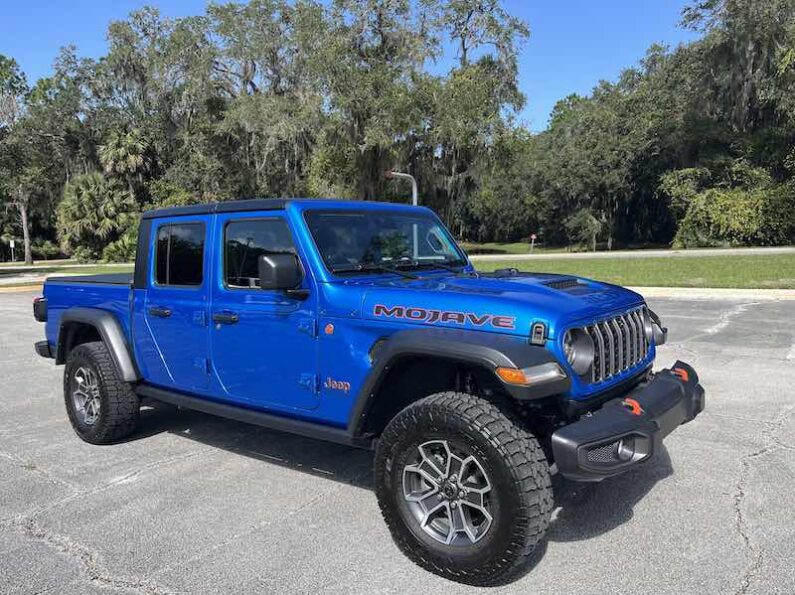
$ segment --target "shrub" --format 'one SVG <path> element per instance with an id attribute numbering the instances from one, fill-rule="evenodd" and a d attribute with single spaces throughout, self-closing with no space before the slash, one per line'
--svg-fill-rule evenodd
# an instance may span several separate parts
<path id="1" fill-rule="evenodd" d="M 713 188 L 696 195 L 691 202 L 675 236 L 674 247 L 699 247 L 725 245 L 771 245 L 792 243 L 795 239 L 795 193 L 791 184 L 746 190 L 738 188 Z"/>
<path id="2" fill-rule="evenodd" d="M 57 258 L 62 256 L 63 254 L 60 248 L 54 243 L 48 240 L 37 239 L 33 241 L 32 249 L 34 260 L 48 260 Z"/>
<path id="3" fill-rule="evenodd" d="M 131 226 L 119 239 L 111 243 L 105 247 L 102 253 L 102 259 L 106 262 L 119 262 L 123 263 L 130 262 L 134 262 L 137 249 L 137 226 Z"/>

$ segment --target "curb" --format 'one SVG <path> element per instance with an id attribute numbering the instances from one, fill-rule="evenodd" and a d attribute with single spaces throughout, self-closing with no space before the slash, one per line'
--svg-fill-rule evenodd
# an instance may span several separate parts
<path id="1" fill-rule="evenodd" d="M 795 300 L 795 289 L 755 289 L 733 288 L 699 288 L 677 287 L 629 287 L 627 288 L 649 298 L 673 298 L 703 300 L 759 300 L 772 301 Z"/>
<path id="2" fill-rule="evenodd" d="M 560 252 L 477 254 L 469 254 L 470 260 L 474 262 L 503 261 L 562 260 L 593 259 L 620 259 L 667 258 L 679 258 L 725 256 L 746 256 L 795 254 L 795 246 L 779 246 L 777 247 L 719 248 L 626 250 L 586 252 Z"/>
<path id="3" fill-rule="evenodd" d="M 773 301 L 782 301 L 795 300 L 795 289 L 751 289 L 729 288 L 698 288 L 676 287 L 629 287 L 627 288 L 638 293 L 647 298 L 671 298 L 705 300 L 742 300 L 747 299 Z M 40 292 L 43 287 L 42 283 L 37 284 L 0 287 L 0 293 Z"/>
<path id="4" fill-rule="evenodd" d="M 36 283 L 28 285 L 4 286 L 0 286 L 0 293 L 11 293 L 32 292 L 36 291 L 41 292 L 43 288 L 43 283 Z"/>

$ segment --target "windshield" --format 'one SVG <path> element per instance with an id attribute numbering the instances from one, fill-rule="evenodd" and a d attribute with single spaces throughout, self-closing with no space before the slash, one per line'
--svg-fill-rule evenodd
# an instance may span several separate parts
<path id="1" fill-rule="evenodd" d="M 310 211 L 305 214 L 308 227 L 328 268 L 334 273 L 397 269 L 441 268 L 466 265 L 465 257 L 442 225 L 433 216 L 420 213 L 406 213 L 383 211 Z"/>

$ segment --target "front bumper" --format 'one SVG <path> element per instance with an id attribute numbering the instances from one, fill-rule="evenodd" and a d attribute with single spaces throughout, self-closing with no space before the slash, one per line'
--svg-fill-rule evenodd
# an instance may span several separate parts
<path id="1" fill-rule="evenodd" d="M 569 479 L 581 481 L 596 481 L 621 473 L 650 458 L 662 446 L 662 440 L 678 426 L 695 418 L 704 408 L 705 394 L 694 368 L 678 360 L 672 368 L 661 371 L 647 384 L 620 398 L 607 401 L 602 408 L 555 432 L 552 436 L 551 443 L 554 460 L 559 473 Z"/>
<path id="2" fill-rule="evenodd" d="M 49 358 L 54 358 L 55 356 L 50 345 L 48 341 L 40 341 L 35 343 L 35 349 L 36 353 L 42 357 Z"/>

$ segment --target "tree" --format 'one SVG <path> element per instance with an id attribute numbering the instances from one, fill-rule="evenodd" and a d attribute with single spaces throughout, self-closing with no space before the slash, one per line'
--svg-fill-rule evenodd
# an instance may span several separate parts
<path id="1" fill-rule="evenodd" d="M 20 70 L 17 62 L 13 59 L 0 54 L 0 130 L 12 128 L 21 116 L 24 110 L 24 103 L 28 88 L 25 76 Z"/>
<path id="2" fill-rule="evenodd" d="M 385 181 L 384 170 L 398 168 L 418 177 L 422 204 L 433 207 L 461 237 L 509 241 L 542 231 L 545 244 L 594 243 L 594 228 L 607 245 L 669 244 L 686 225 L 697 242 L 725 241 L 727 227 L 710 224 L 729 201 L 755 205 L 758 225 L 747 219 L 747 231 L 732 227 L 730 242 L 791 242 L 787 197 L 795 171 L 795 0 L 696 0 L 684 13 L 683 24 L 698 31 L 700 38 L 672 49 L 654 44 L 640 62 L 585 95 L 562 98 L 543 133 L 530 134 L 516 118 L 525 101 L 519 87 L 517 58 L 530 29 L 498 0 L 253 0 L 210 5 L 202 15 L 170 19 L 147 7 L 109 25 L 107 54 L 95 60 L 80 58 L 72 46 L 60 51 L 50 74 L 29 88 L 14 60 L 0 57 L 0 159 L 4 234 L 17 233 L 37 242 L 70 235 L 54 214 L 73 208 L 75 188 L 90 178 L 118 204 L 134 198 L 138 208 L 255 196 L 338 196 L 347 198 L 407 201 L 406 188 Z M 123 259 L 135 248 L 121 227 L 104 235 L 86 234 L 90 255 Z M 443 74 L 428 66 L 440 58 L 452 67 Z M 100 210 L 105 198 L 85 202 Z M 64 243 L 77 251 L 79 237 Z"/>
<path id="3" fill-rule="evenodd" d="M 76 177 L 65 186 L 63 199 L 58 206 L 58 234 L 64 250 L 81 259 L 93 260 L 99 258 L 104 247 L 114 241 L 137 221 L 138 210 L 134 197 L 126 190 L 106 179 L 99 172 Z"/>
<path id="4" fill-rule="evenodd" d="M 33 263 L 28 219 L 31 195 L 36 187 L 38 170 L 30 164 L 30 156 L 17 130 L 20 121 L 24 115 L 25 99 L 28 89 L 25 77 L 14 60 L 0 54 L 0 144 L 0 189 L 5 196 L 8 203 L 18 211 L 23 235 L 25 265 Z"/>
<path id="5" fill-rule="evenodd" d="M 136 180 L 140 185 L 142 174 L 149 168 L 148 145 L 146 138 L 138 128 L 125 133 L 117 131 L 112 132 L 105 144 L 98 147 L 98 157 L 106 174 L 113 176 L 125 182 L 131 196 L 136 196 L 135 185 Z"/>
<path id="6" fill-rule="evenodd" d="M 602 228 L 602 223 L 586 209 L 581 209 L 566 220 L 565 224 L 571 244 L 591 245 L 593 251 L 596 251 L 597 243 L 597 238 Z"/>

